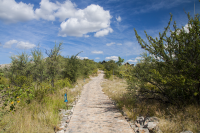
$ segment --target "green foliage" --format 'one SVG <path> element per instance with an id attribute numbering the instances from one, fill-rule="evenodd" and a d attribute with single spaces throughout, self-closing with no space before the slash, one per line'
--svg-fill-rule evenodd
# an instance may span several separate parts
<path id="1" fill-rule="evenodd" d="M 108 80 L 112 75 L 113 71 L 112 73 L 112 70 L 108 71 L 109 70 L 105 70 L 105 75 Z"/>
<path id="2" fill-rule="evenodd" d="M 118 60 L 118 62 L 116 64 L 119 66 L 121 66 L 124 61 L 124 59 L 122 59 L 119 55 Z"/>
<path id="3" fill-rule="evenodd" d="M 138 41 L 142 48 L 148 51 L 149 55 L 143 55 L 144 60 L 137 64 L 132 73 L 133 78 L 129 88 L 134 89 L 139 89 L 140 92 L 144 97 L 149 98 L 153 96 L 155 99 L 174 104 L 179 105 L 183 103 L 189 103 L 196 102 L 200 103 L 200 56 L 200 26 L 199 17 L 198 13 L 193 19 L 188 13 L 188 26 L 187 28 L 189 32 L 186 32 L 183 27 L 182 29 L 177 28 L 175 21 L 174 24 L 174 31 L 170 31 L 170 35 L 168 38 L 167 33 L 170 28 L 170 23 L 172 19 L 172 15 L 168 25 L 163 33 L 159 33 L 159 38 L 154 39 L 145 32 L 147 38 L 150 44 L 148 44 L 138 35 L 136 30 L 134 29 Z M 132 82 L 138 82 L 136 83 Z"/>
<path id="4" fill-rule="evenodd" d="M 70 57 L 72 58 L 67 58 L 66 61 L 65 68 L 63 72 L 64 76 L 65 79 L 66 77 L 70 79 L 71 82 L 72 80 L 72 83 L 75 83 L 80 74 L 78 70 L 79 70 L 81 64 L 80 61 L 77 57 L 79 53 L 78 54 L 74 56 L 74 55 Z"/>
<path id="5" fill-rule="evenodd" d="M 71 87 L 71 82 L 70 84 L 71 81 L 67 78 L 63 79 L 62 79 L 55 82 L 55 86 L 61 88 L 67 87 Z"/>
<path id="6" fill-rule="evenodd" d="M 0 93 L 4 96 L 3 101 L 4 105 L 3 108 L 9 106 L 11 110 L 15 110 L 16 106 L 20 103 L 20 105 L 25 106 L 30 103 L 31 103 L 33 98 L 39 103 L 43 101 L 43 99 L 46 95 L 55 93 L 56 91 L 65 87 L 71 87 L 71 84 L 76 82 L 79 77 L 85 78 L 89 77 L 89 75 L 93 74 L 97 74 L 97 63 L 91 60 L 86 59 L 82 60 L 76 57 L 78 54 L 74 56 L 74 55 L 69 58 L 65 58 L 59 55 L 61 48 L 62 43 L 60 43 L 59 46 L 56 46 L 48 52 L 46 51 L 48 57 L 44 59 L 38 45 L 38 48 L 31 52 L 33 57 L 29 60 L 29 56 L 25 52 L 20 55 L 13 57 L 11 57 L 12 61 L 10 68 L 0 69 Z"/>
<path id="7" fill-rule="evenodd" d="M 0 90 L 3 90 L 4 88 L 9 86 L 9 80 L 4 77 L 4 73 L 0 72 Z"/>

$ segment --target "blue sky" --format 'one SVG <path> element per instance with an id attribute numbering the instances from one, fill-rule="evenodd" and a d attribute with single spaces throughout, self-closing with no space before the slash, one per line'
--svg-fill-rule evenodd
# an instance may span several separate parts
<path id="1" fill-rule="evenodd" d="M 188 21 L 187 16 L 184 11 L 189 12 L 191 16 L 194 16 L 194 2 L 195 4 L 195 13 L 200 13 L 200 2 L 197 0 L 70 0 L 0 0 L 0 64 L 8 64 L 12 61 L 10 57 L 13 56 L 18 55 L 25 51 L 26 53 L 31 55 L 31 51 L 40 44 L 40 48 L 43 52 L 43 56 L 46 57 L 45 50 L 53 49 L 56 41 L 57 46 L 61 42 L 63 43 L 61 53 L 61 55 L 65 57 L 74 55 L 81 51 L 84 51 L 78 56 L 81 58 L 93 59 L 98 62 L 99 61 L 114 59 L 116 62 L 119 56 L 134 65 L 140 57 L 140 54 L 144 52 L 141 48 L 137 41 L 133 28 L 135 28 L 140 36 L 145 39 L 144 30 L 153 37 L 158 37 L 159 32 L 163 32 L 169 21 L 171 12 L 173 15 L 173 21 L 176 21 L 178 28 L 186 25 Z"/>

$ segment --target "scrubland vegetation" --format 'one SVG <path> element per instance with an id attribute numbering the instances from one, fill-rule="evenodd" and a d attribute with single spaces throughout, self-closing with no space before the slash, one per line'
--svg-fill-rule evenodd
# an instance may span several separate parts
<path id="1" fill-rule="evenodd" d="M 128 116 L 133 120 L 135 120 L 137 116 L 142 116 L 146 117 L 157 116 L 160 120 L 159 126 L 162 131 L 166 133 L 170 132 L 175 133 L 188 130 L 195 132 L 200 131 L 200 23 L 198 13 L 193 19 L 188 13 L 188 23 L 187 32 L 184 28 L 178 29 L 174 21 L 173 30 L 170 30 L 170 24 L 172 20 L 172 15 L 167 27 L 165 28 L 164 32 L 159 34 L 159 37 L 154 39 L 145 32 L 148 42 L 146 42 L 140 37 L 135 29 L 136 38 L 143 49 L 148 51 L 142 55 L 142 59 L 135 66 L 127 65 L 121 65 L 122 60 L 120 57 L 118 62 L 111 61 L 99 63 L 98 67 L 105 71 L 105 78 L 109 79 L 103 85 L 103 91 L 110 97 L 117 102 L 117 106 L 125 111 Z M 112 76 L 113 72 L 115 76 L 114 81 Z M 125 78 L 126 82 L 122 82 Z"/>
<path id="2" fill-rule="evenodd" d="M 97 68 L 104 70 L 106 81 L 102 84 L 103 90 L 109 97 L 116 101 L 118 107 L 126 113 L 130 119 L 135 120 L 137 116 L 141 115 L 145 117 L 156 116 L 160 118 L 159 127 L 164 133 L 175 133 L 187 130 L 195 132 L 200 131 L 200 25 L 198 13 L 193 19 L 188 13 L 188 31 L 185 31 L 184 28 L 177 28 L 176 23 L 173 24 L 174 29 L 170 31 L 170 24 L 172 20 L 172 16 L 164 32 L 159 34 L 159 37 L 154 39 L 145 32 L 147 37 L 148 43 L 143 40 L 138 34 L 135 29 L 135 32 L 139 45 L 148 52 L 142 55 L 142 59 L 134 67 L 128 64 L 123 65 L 124 60 L 119 57 L 119 61 L 105 61 L 97 63 L 91 60 L 79 60 L 76 55 L 66 58 L 59 55 L 62 43 L 57 46 L 55 45 L 54 49 L 45 53 L 49 56 L 44 59 L 40 50 L 36 48 L 32 53 L 32 58 L 30 61 L 28 55 L 24 53 L 16 57 L 12 57 L 12 63 L 11 67 L 0 70 L 0 95 L 2 99 L 1 103 L 0 118 L 0 132 L 52 132 L 59 122 L 59 108 L 67 108 L 63 98 L 67 88 L 69 104 L 71 103 L 81 90 L 84 78 L 88 78 L 88 76 L 97 74 Z M 78 82 L 79 88 L 73 88 Z"/>
<path id="3" fill-rule="evenodd" d="M 97 67 L 95 62 L 87 59 L 81 60 L 77 58 L 78 54 L 70 57 L 63 57 L 58 54 L 61 49 L 62 42 L 59 46 L 55 46 L 51 51 L 45 51 L 48 57 L 44 59 L 42 53 L 39 48 L 32 51 L 32 59 L 25 52 L 15 57 L 11 57 L 12 61 L 11 66 L 0 70 L 0 91 L 1 101 L 0 106 L 2 107 L 0 110 L 0 132 L 43 132 L 53 132 L 55 127 L 56 128 L 60 121 L 59 113 L 59 109 L 67 109 L 66 103 L 64 103 L 64 95 L 67 90 L 68 98 L 68 104 L 72 103 L 77 95 L 80 94 L 83 85 L 89 81 L 89 75 L 97 75 Z M 84 79 L 86 79 L 84 83 Z"/>

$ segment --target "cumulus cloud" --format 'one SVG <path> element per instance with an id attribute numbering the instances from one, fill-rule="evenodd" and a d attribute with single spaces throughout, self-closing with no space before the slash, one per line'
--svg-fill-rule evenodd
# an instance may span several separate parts
<path id="1" fill-rule="evenodd" d="M 26 21 L 31 20 L 35 18 L 35 16 L 33 8 L 34 5 L 32 4 L 26 4 L 22 2 L 15 2 L 15 0 L 0 0 L 0 20 L 4 21 L 6 23 L 15 23 L 21 21 Z"/>
<path id="2" fill-rule="evenodd" d="M 16 40 L 11 40 L 7 42 L 6 41 L 5 45 L 2 46 L 5 48 L 11 48 L 12 45 L 16 43 L 18 43 L 18 41 Z"/>
<path id="3" fill-rule="evenodd" d="M 116 18 L 118 22 L 121 22 L 121 17 L 119 16 Z"/>
<path id="4" fill-rule="evenodd" d="M 98 57 L 94 58 L 97 59 L 101 59 Z"/>
<path id="5" fill-rule="evenodd" d="M 88 35 L 84 35 L 84 37 L 89 38 L 87 37 L 91 37 Z"/>
<path id="6" fill-rule="evenodd" d="M 106 46 L 110 46 L 116 43 L 114 42 L 110 42 L 112 43 L 107 43 Z"/>
<path id="7" fill-rule="evenodd" d="M 138 57 L 134 58 L 137 60 L 144 59 L 142 57 Z"/>
<path id="8" fill-rule="evenodd" d="M 25 42 L 21 41 L 19 42 L 16 40 L 10 40 L 6 42 L 5 45 L 2 46 L 5 48 L 11 48 L 13 44 L 17 44 L 16 47 L 22 49 L 30 49 L 36 47 L 36 45 L 34 44 L 28 43 L 30 42 Z"/>
<path id="9" fill-rule="evenodd" d="M 127 62 L 137 63 L 136 62 L 138 61 L 136 60 L 129 59 Z"/>
<path id="10" fill-rule="evenodd" d="M 93 51 L 90 53 L 97 54 L 103 54 L 103 51 Z"/>
<path id="11" fill-rule="evenodd" d="M 108 35 L 108 34 L 113 32 L 113 29 L 111 28 L 106 28 L 108 29 L 104 29 L 97 32 L 94 36 L 97 37 Z"/>
<path id="12" fill-rule="evenodd" d="M 73 17 L 77 11 L 76 8 L 76 4 L 75 4 L 68 0 L 67 0 L 62 4 L 58 2 L 57 3 L 57 4 L 59 7 L 56 13 L 55 14 L 56 18 L 57 16 L 61 22 L 65 20 L 67 18 Z"/>
<path id="13" fill-rule="evenodd" d="M 138 62 L 138 60 L 144 59 L 141 57 L 136 57 L 134 60 L 134 57 L 132 61 L 132 59 L 130 59 L 126 62 L 130 62 L 134 63 Z"/>
<path id="14" fill-rule="evenodd" d="M 118 56 L 111 56 L 109 57 L 104 58 L 110 60 L 118 61 Z"/>
<path id="15" fill-rule="evenodd" d="M 84 59 L 88 59 L 88 57 L 84 57 L 76 56 L 80 59 L 83 60 Z"/>
<path id="16" fill-rule="evenodd" d="M 54 21 L 55 19 L 54 11 L 58 9 L 60 7 L 56 4 L 51 2 L 48 1 L 50 0 L 41 0 L 40 4 L 40 8 L 37 8 L 35 11 L 36 16 L 38 19 L 41 18 L 47 20 L 49 20 Z"/>
<path id="17" fill-rule="evenodd" d="M 91 4 L 93 5 L 90 5 L 84 9 L 83 10 L 81 9 L 75 11 L 74 16 L 71 17 L 67 20 L 62 22 L 60 26 L 61 28 L 61 29 L 58 35 L 64 37 L 69 36 L 73 36 L 82 37 L 84 33 L 85 34 L 86 34 L 90 32 L 97 32 L 95 35 L 95 37 L 103 36 L 109 34 L 107 33 L 114 31 L 110 28 L 110 21 L 111 17 L 109 11 L 105 11 L 103 8 L 98 5 Z"/>
<path id="18" fill-rule="evenodd" d="M 30 49 L 36 47 L 36 45 L 34 44 L 32 44 L 28 42 L 19 41 L 21 42 L 18 42 L 16 47 L 22 49 Z"/>
<path id="19" fill-rule="evenodd" d="M 21 21 L 26 21 L 34 19 L 42 19 L 50 21 L 55 21 L 58 17 L 61 23 L 62 22 L 60 25 L 60 29 L 58 35 L 63 37 L 70 36 L 82 37 L 84 35 L 90 32 L 96 32 L 94 36 L 97 37 L 108 35 L 108 34 L 113 32 L 112 28 L 110 28 L 110 20 L 112 17 L 109 11 L 102 9 L 104 8 L 98 5 L 92 4 L 88 6 L 84 9 L 78 9 L 74 3 L 73 3 L 69 0 L 67 0 L 62 3 L 58 2 L 54 3 L 49 1 L 50 0 L 41 0 L 40 5 L 41 6 L 34 11 L 33 8 L 34 4 L 28 4 L 21 2 L 18 3 L 13 0 L 0 0 L 0 19 L 8 23 L 13 23 Z"/>

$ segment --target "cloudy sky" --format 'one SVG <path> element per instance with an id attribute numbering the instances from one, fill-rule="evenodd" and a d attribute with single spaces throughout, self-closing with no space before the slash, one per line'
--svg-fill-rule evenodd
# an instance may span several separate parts
<path id="1" fill-rule="evenodd" d="M 66 57 L 71 56 L 83 51 L 79 56 L 82 60 L 84 58 L 93 59 L 98 62 L 99 61 L 114 59 L 116 62 L 119 56 L 132 64 L 137 62 L 140 58 L 140 54 L 144 52 L 141 48 L 136 39 L 133 28 L 135 28 L 140 36 L 145 39 L 144 29 L 153 37 L 157 37 L 159 33 L 164 31 L 164 27 L 166 27 L 170 18 L 170 13 L 173 13 L 173 21 L 176 21 L 178 28 L 186 25 L 188 21 L 187 16 L 184 12 L 188 12 L 194 17 L 194 2 L 195 4 L 195 13 L 200 13 L 200 2 L 197 0 L 70 0 L 0 0 L 0 64 L 6 64 L 11 63 L 11 56 L 20 55 L 23 51 L 31 55 L 31 51 L 39 45 L 43 53 L 44 57 L 48 57 L 44 52 L 53 48 L 55 44 L 63 43 L 61 53 L 62 56 Z"/>

